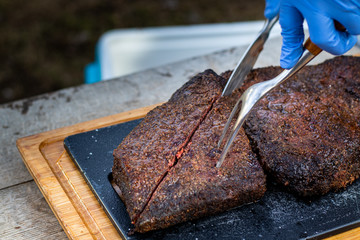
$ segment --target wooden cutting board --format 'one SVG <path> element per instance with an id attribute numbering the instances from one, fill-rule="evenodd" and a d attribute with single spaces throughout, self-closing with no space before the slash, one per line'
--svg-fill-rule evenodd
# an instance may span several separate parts
<path id="1" fill-rule="evenodd" d="M 109 116 L 102 118 L 30 136 L 24 138 L 18 139 L 17 145 L 24 162 L 55 215 L 59 221 L 67 235 L 71 239 L 120 239 L 122 238 L 114 227 L 103 209 L 93 193 L 83 178 L 80 172 L 64 148 L 63 141 L 67 136 L 137 119 L 145 116 L 147 112 L 157 106 L 157 105 L 147 107 Z M 360 228 L 356 228 L 351 230 L 326 239 L 360 239 Z"/>
<path id="2" fill-rule="evenodd" d="M 71 135 L 112 125 L 137 119 L 145 116 L 147 112 L 157 106 L 157 105 L 147 107 L 109 116 L 94 120 L 22 138 L 17 140 L 17 146 L 25 164 L 67 235 L 71 239 L 122 239 L 112 224 L 91 190 L 86 183 L 81 174 L 65 150 L 63 144 L 64 137 Z"/>

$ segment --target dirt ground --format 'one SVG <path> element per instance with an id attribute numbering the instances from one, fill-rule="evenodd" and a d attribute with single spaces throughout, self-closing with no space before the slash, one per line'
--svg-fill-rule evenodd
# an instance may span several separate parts
<path id="1" fill-rule="evenodd" d="M 159 26 L 200 24 L 205 23 L 231 22 L 263 19 L 264 0 L 230 0 L 226 1 L 212 0 L 160 0 L 156 1 L 146 0 L 79 0 L 75 1 L 55 0 L 34 0 L 30 1 L 14 0 L 0 0 L 0 104 L 68 87 L 82 84 L 84 80 L 84 66 L 93 61 L 96 42 L 103 33 L 112 29 Z"/>

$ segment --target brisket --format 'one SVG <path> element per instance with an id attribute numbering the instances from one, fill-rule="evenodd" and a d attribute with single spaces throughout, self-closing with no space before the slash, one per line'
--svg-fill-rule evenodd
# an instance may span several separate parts
<path id="1" fill-rule="evenodd" d="M 198 125 L 202 117 L 211 105 L 214 100 L 220 96 L 225 80 L 210 70 L 196 76 L 175 92 L 168 102 L 150 111 L 140 124 L 127 136 L 114 152 L 114 163 L 112 171 L 115 183 L 119 188 L 121 192 L 121 197 L 126 206 L 132 222 L 135 223 L 138 217 L 158 184 L 177 160 L 176 156 L 189 140 L 190 135 Z"/>
<path id="2" fill-rule="evenodd" d="M 143 231 L 167 227 L 174 224 L 187 221 L 214 214 L 248 203 L 254 202 L 262 197 L 266 190 L 265 183 L 265 176 L 262 169 L 250 147 L 250 145 L 243 128 L 239 133 L 235 139 L 233 146 L 230 150 L 227 160 L 221 168 L 217 168 L 216 164 L 220 156 L 221 150 L 217 146 L 221 134 L 227 119 L 237 98 L 241 96 L 237 92 L 236 96 L 222 98 L 214 104 L 212 109 L 193 136 L 190 143 L 185 149 L 183 155 L 177 164 L 169 173 L 159 186 L 156 193 L 152 198 L 139 219 L 136 230 Z"/>
<path id="3" fill-rule="evenodd" d="M 259 159 L 264 169 L 273 180 L 300 196 L 307 196 L 322 195 L 332 190 L 335 191 L 345 187 L 359 177 L 360 167 L 360 58 L 352 57 L 338 57 L 319 65 L 306 67 L 292 78 L 264 97 L 256 106 L 250 114 L 245 124 L 246 131 L 259 155 Z M 248 78 L 249 82 L 265 81 L 274 72 L 280 71 L 273 68 L 264 68 L 253 72 Z"/>
<path id="4" fill-rule="evenodd" d="M 120 196 L 125 204 L 136 231 L 141 232 L 162 228 L 181 222 L 226 210 L 240 205 L 258 200 L 265 193 L 265 176 L 261 167 L 251 149 L 243 129 L 236 139 L 237 143 L 231 150 L 229 157 L 230 161 L 220 169 L 215 166 L 221 152 L 216 145 L 224 125 L 236 98 L 224 98 L 217 102 L 226 80 L 209 70 L 196 76 L 176 92 L 168 102 L 148 113 L 144 119 L 123 141 L 114 152 L 113 177 L 121 192 Z"/>

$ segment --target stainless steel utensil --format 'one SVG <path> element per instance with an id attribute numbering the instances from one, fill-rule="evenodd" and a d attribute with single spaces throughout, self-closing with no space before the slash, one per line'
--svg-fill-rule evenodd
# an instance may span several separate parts
<path id="1" fill-rule="evenodd" d="M 253 67 L 259 55 L 263 48 L 264 44 L 268 38 L 270 32 L 272 28 L 278 20 L 279 16 L 278 15 L 271 19 L 266 19 L 263 29 L 259 33 L 257 37 L 251 45 L 247 49 L 245 53 L 240 60 L 237 65 L 230 77 L 222 93 L 222 96 L 226 96 L 230 95 L 233 91 L 241 86 L 246 76 L 250 71 Z"/>
<path id="2" fill-rule="evenodd" d="M 301 69 L 310 61 L 322 51 L 318 46 L 311 42 L 310 38 L 308 38 L 304 45 L 305 49 L 301 57 L 293 68 L 289 69 L 286 69 L 276 77 L 270 80 L 263 82 L 255 84 L 248 88 L 242 95 L 235 105 L 225 126 L 222 134 L 218 143 L 219 149 L 227 133 L 232 120 L 237 112 L 241 102 L 241 109 L 237 119 L 234 126 L 231 131 L 226 142 L 219 160 L 216 166 L 219 167 L 221 166 L 237 134 L 254 105 L 266 94 L 280 84 L 288 79 Z"/>

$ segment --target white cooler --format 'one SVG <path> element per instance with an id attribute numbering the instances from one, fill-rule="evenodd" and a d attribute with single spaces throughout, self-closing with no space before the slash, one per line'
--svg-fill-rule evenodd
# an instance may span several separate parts
<path id="1" fill-rule="evenodd" d="M 95 62 L 88 64 L 85 69 L 85 83 L 92 83 L 125 75 L 166 64 L 230 48 L 248 45 L 253 41 L 263 26 L 264 21 L 254 21 L 250 22 L 225 23 L 184 26 L 163 27 L 136 29 L 114 30 L 104 33 L 99 40 L 96 47 L 96 57 Z M 277 23 L 271 32 L 270 37 L 278 37 L 281 31 L 279 23 Z"/>

